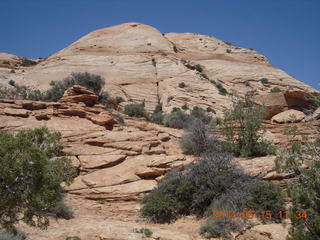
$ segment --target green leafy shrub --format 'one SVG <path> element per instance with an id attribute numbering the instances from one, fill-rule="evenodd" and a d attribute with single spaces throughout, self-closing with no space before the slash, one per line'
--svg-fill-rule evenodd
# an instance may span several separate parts
<path id="1" fill-rule="evenodd" d="M 15 234 L 11 232 L 5 230 L 1 230 L 0 233 L 0 239 L 3 240 L 23 240 L 27 238 L 27 237 L 26 233 L 23 232 L 18 230 Z"/>
<path id="2" fill-rule="evenodd" d="M 248 186 L 248 190 L 249 194 L 246 200 L 245 204 L 248 209 L 253 210 L 256 214 L 256 216 L 260 217 L 262 221 L 274 221 L 278 222 L 281 221 L 281 217 L 280 212 L 281 211 L 285 212 L 285 204 L 282 191 L 281 191 L 280 187 L 274 184 L 261 181 L 263 182 L 257 182 L 252 184 Z M 267 211 L 270 211 L 271 214 L 269 218 Z"/>
<path id="3" fill-rule="evenodd" d="M 124 109 L 124 113 L 129 116 L 134 117 L 139 117 L 139 118 L 143 117 L 149 119 L 149 116 L 146 110 L 145 111 L 145 106 L 144 102 L 142 103 L 134 103 L 126 105 Z"/>
<path id="4" fill-rule="evenodd" d="M 158 124 L 162 124 L 164 117 L 164 115 L 162 109 L 162 105 L 160 102 L 156 105 L 156 109 L 155 107 L 153 114 L 151 116 L 151 121 Z"/>
<path id="5" fill-rule="evenodd" d="M 264 156 L 275 152 L 273 145 L 269 142 L 263 139 L 263 135 L 265 131 L 263 124 L 263 121 L 266 115 L 266 111 L 264 107 L 259 106 L 245 99 L 245 100 L 238 99 L 237 101 L 233 101 L 233 105 L 232 108 L 224 110 L 224 118 L 222 122 L 223 129 L 223 133 L 227 141 L 222 144 L 223 151 L 231 152 L 237 155 L 248 157 L 249 156 Z"/>
<path id="6" fill-rule="evenodd" d="M 60 133 L 51 133 L 45 128 L 23 131 L 14 135 L 0 130 L 0 174 L 1 178 L 0 191 L 0 224 L 2 228 L 14 231 L 14 224 L 21 219 L 29 225 L 44 228 L 49 224 L 46 214 L 48 209 L 56 205 L 61 199 L 61 191 L 62 193 L 61 183 L 70 184 L 75 175 L 75 171 L 72 166 L 70 160 L 64 157 L 59 157 L 62 153 L 62 145 L 58 144 L 61 137 Z"/>
<path id="7" fill-rule="evenodd" d="M 20 66 L 24 66 L 27 67 L 32 66 L 37 64 L 37 62 L 32 60 L 25 57 L 24 56 L 21 60 L 20 64 L 22 65 Z"/>
<path id="8" fill-rule="evenodd" d="M 134 232 L 143 234 L 143 235 L 147 237 L 151 237 L 153 233 L 150 229 L 146 228 L 142 228 L 138 229 L 134 229 Z"/>
<path id="9" fill-rule="evenodd" d="M 279 88 L 277 87 L 276 87 L 273 88 L 269 91 L 272 93 L 279 93 L 283 91 Z"/>
<path id="10" fill-rule="evenodd" d="M 142 202 L 143 206 L 141 210 L 141 212 L 142 216 L 146 218 L 150 221 L 157 223 L 161 223 L 170 222 L 176 220 L 177 216 L 176 215 L 176 209 L 178 205 L 177 200 L 172 197 L 161 192 L 157 189 L 155 189 L 149 194 L 143 198 Z"/>
<path id="11" fill-rule="evenodd" d="M 181 88 L 185 88 L 186 86 L 187 85 L 183 82 L 180 82 L 178 86 Z"/>

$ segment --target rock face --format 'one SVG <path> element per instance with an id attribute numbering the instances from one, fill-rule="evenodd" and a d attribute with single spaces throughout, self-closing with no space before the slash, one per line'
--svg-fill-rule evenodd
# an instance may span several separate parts
<path id="1" fill-rule="evenodd" d="M 83 87 L 78 85 L 74 85 L 74 86 L 66 90 L 63 96 L 58 102 L 64 102 L 79 103 L 81 102 L 88 106 L 92 106 L 97 103 L 98 99 L 98 96 L 96 95 L 91 91 Z"/>
<path id="2" fill-rule="evenodd" d="M 230 105 L 230 97 L 221 94 L 221 86 L 231 93 L 235 93 L 242 96 L 249 92 L 255 94 L 262 94 L 275 87 L 285 90 L 314 90 L 310 87 L 298 81 L 282 71 L 269 64 L 266 58 L 252 49 L 238 47 L 213 37 L 198 34 L 186 33 L 176 33 L 162 34 L 153 27 L 138 23 L 128 23 L 94 31 L 83 37 L 68 47 L 30 67 L 15 67 L 15 73 L 10 73 L 11 65 L 0 65 L 0 83 L 6 84 L 11 79 L 20 84 L 32 85 L 36 88 L 47 89 L 51 80 L 61 80 L 72 72 L 88 72 L 100 75 L 106 79 L 106 88 L 114 98 L 118 96 L 125 100 L 124 104 L 145 100 L 146 107 L 149 111 L 153 111 L 159 99 L 162 104 L 164 111 L 169 112 L 174 107 L 180 107 L 186 103 L 191 107 L 198 106 L 205 109 L 210 106 L 220 115 L 223 107 Z M 6 58 L 14 59 L 18 57 L 2 54 Z M 183 88 L 178 87 L 182 81 L 187 86 Z"/>
<path id="3" fill-rule="evenodd" d="M 271 118 L 271 121 L 275 123 L 283 123 L 298 122 L 302 121 L 306 116 L 304 113 L 296 110 L 291 109 L 280 113 L 276 115 Z"/>
<path id="4" fill-rule="evenodd" d="M 179 149 L 178 140 L 183 131 L 162 127 L 145 121 L 141 119 L 125 118 L 125 125 L 120 125 L 116 119 L 99 104 L 89 107 L 84 103 L 91 103 L 98 97 L 84 88 L 75 86 L 66 91 L 65 95 L 59 103 L 34 102 L 19 100 L 0 100 L 0 129 L 14 131 L 45 126 L 54 131 L 62 132 L 65 153 L 71 158 L 74 166 L 78 168 L 80 173 L 72 185 L 67 188 L 69 193 L 92 199 L 125 200 L 135 200 L 140 198 L 142 194 L 154 188 L 157 183 L 158 178 L 172 168 L 181 167 L 193 161 L 193 157 L 182 155 Z"/>

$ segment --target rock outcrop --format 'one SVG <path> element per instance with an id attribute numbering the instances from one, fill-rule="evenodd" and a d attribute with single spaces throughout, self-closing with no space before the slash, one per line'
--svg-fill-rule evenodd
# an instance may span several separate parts
<path id="1" fill-rule="evenodd" d="M 274 123 L 284 123 L 297 122 L 301 122 L 306 116 L 304 113 L 296 110 L 291 109 L 280 113 L 272 117 L 271 120 Z"/>
<path id="2" fill-rule="evenodd" d="M 106 79 L 106 88 L 114 98 L 118 96 L 125 100 L 124 104 L 145 100 L 147 110 L 153 111 L 159 100 L 165 112 L 169 112 L 174 107 L 180 107 L 188 102 L 189 107 L 198 106 L 204 108 L 211 107 L 220 115 L 224 106 L 228 106 L 231 101 L 229 96 L 221 94 L 223 88 L 229 92 L 243 96 L 249 92 L 258 95 L 268 92 L 275 87 L 284 90 L 314 90 L 310 87 L 298 81 L 284 72 L 272 66 L 264 56 L 251 49 L 238 47 L 213 37 L 198 34 L 186 33 L 176 33 L 162 34 L 153 27 L 138 23 L 128 23 L 98 30 L 88 34 L 66 48 L 51 56 L 38 62 L 37 65 L 28 67 L 14 66 L 15 74 L 10 72 L 14 67 L 10 64 L 0 65 L 0 83 L 4 84 L 13 79 L 17 84 L 31 85 L 36 88 L 47 89 L 51 80 L 61 80 L 73 72 L 88 72 L 100 75 Z M 187 86 L 183 88 L 177 87 L 182 81 Z M 19 58 L 2 54 L 1 56 L 12 59 Z"/>

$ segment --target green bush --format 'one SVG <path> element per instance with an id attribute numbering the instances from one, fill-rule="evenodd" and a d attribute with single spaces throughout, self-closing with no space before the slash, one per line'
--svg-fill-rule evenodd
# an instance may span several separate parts
<path id="1" fill-rule="evenodd" d="M 119 104 L 125 101 L 122 97 L 116 97 L 116 99 L 115 99 L 118 104 Z"/>
<path id="2" fill-rule="evenodd" d="M 274 184 L 266 182 L 257 182 L 248 186 L 248 190 L 249 194 L 245 202 L 246 207 L 251 210 L 255 210 L 256 216 L 260 217 L 262 221 L 273 221 L 280 222 L 282 217 L 281 218 L 280 211 L 285 212 L 285 204 L 283 194 L 280 187 Z M 271 215 L 268 216 L 267 211 L 270 211 Z"/>
<path id="3" fill-rule="evenodd" d="M 276 87 L 273 88 L 269 91 L 272 93 L 279 93 L 283 91 L 279 88 L 277 87 Z"/>
<path id="4" fill-rule="evenodd" d="M 27 67 L 32 66 L 37 64 L 37 62 L 27 58 L 23 57 L 21 60 L 20 64 L 22 65 L 20 66 L 24 66 Z"/>
<path id="5" fill-rule="evenodd" d="M 269 82 L 270 81 L 266 78 L 261 78 L 260 81 L 262 84 L 268 84 Z"/>
<path id="6" fill-rule="evenodd" d="M 234 190 L 235 181 L 242 181 L 241 173 L 231 162 L 231 155 L 226 153 L 209 152 L 202 155 L 198 161 L 194 164 L 188 166 L 184 171 L 175 170 L 169 171 L 155 189 L 143 199 L 142 215 L 153 222 L 170 222 L 176 220 L 179 216 L 193 214 L 202 217 L 213 200 L 221 196 L 228 190 Z"/>
<path id="7" fill-rule="evenodd" d="M 203 69 L 200 64 L 196 64 L 195 66 L 195 70 L 199 72 L 202 72 L 203 70 Z"/>
<path id="8" fill-rule="evenodd" d="M 23 232 L 18 230 L 15 234 L 11 232 L 4 230 L 0 230 L 0 239 L 3 240 L 23 240 L 27 238 L 27 237 L 26 233 Z"/>
<path id="9" fill-rule="evenodd" d="M 74 85 L 80 85 L 88 89 L 93 91 L 95 94 L 99 96 L 104 85 L 105 85 L 105 81 L 101 76 L 86 72 L 82 73 L 71 73 L 71 75 L 67 77 L 62 81 L 54 81 L 50 82 L 51 88 L 47 90 L 46 95 L 46 101 L 56 101 L 62 97 L 65 91 L 66 90 Z"/>
<path id="10" fill-rule="evenodd" d="M 143 117 L 147 119 L 149 119 L 149 115 L 145 109 L 145 105 L 144 102 L 142 103 L 137 103 L 127 104 L 125 107 L 123 112 L 127 115 L 131 117 L 136 117 L 140 118 Z"/>
<path id="11" fill-rule="evenodd" d="M 73 237 L 68 237 L 64 240 L 82 240 L 80 238 L 76 236 L 71 236 Z"/>
<path id="12" fill-rule="evenodd" d="M 62 145 L 58 144 L 61 137 L 60 133 L 51 133 L 45 128 L 23 131 L 14 135 L 0 130 L 0 174 L 1 178 L 0 191 L 0 224 L 2 228 L 15 231 L 14 224 L 18 222 L 21 218 L 26 223 L 30 225 L 45 228 L 49 224 L 47 216 L 47 210 L 57 204 L 61 199 L 61 191 L 62 193 L 61 183 L 70 184 L 75 175 L 75 171 L 72 166 L 70 160 L 64 157 L 59 157 L 62 153 Z"/>
<path id="13" fill-rule="evenodd" d="M 186 86 L 187 85 L 183 82 L 180 82 L 178 86 L 181 88 L 185 88 Z"/>
<path id="14" fill-rule="evenodd" d="M 161 192 L 157 189 L 155 189 L 149 194 L 143 198 L 142 202 L 143 206 L 141 210 L 141 212 L 142 216 L 146 218 L 150 221 L 157 223 L 161 223 L 170 222 L 176 220 L 177 216 L 176 209 L 178 204 L 176 200 L 172 197 Z"/>
<path id="15" fill-rule="evenodd" d="M 242 156 L 246 157 L 251 156 L 264 156 L 270 154 L 274 154 L 275 150 L 271 143 L 263 139 L 263 135 L 265 131 L 263 124 L 263 121 L 266 115 L 266 111 L 264 107 L 259 106 L 245 99 L 245 100 L 238 99 L 238 100 L 233 102 L 232 108 L 224 110 L 224 118 L 222 122 L 223 132 L 227 142 L 222 143 L 223 151 L 232 152 L 238 156 Z"/>

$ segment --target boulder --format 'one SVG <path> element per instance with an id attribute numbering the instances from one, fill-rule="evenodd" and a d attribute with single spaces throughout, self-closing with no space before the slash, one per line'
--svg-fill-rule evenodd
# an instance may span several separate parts
<path id="1" fill-rule="evenodd" d="M 286 123 L 301 122 L 306 116 L 303 112 L 291 109 L 280 113 L 276 115 L 271 118 L 271 122 L 276 123 Z"/>
<path id="2" fill-rule="evenodd" d="M 87 105 L 88 106 L 93 106 L 97 103 L 98 99 L 98 96 L 96 95 L 91 91 L 82 86 L 78 85 L 75 85 L 66 90 L 62 98 L 60 99 L 59 100 L 60 103 L 68 102 L 73 103 L 77 103 L 81 102 Z"/>

